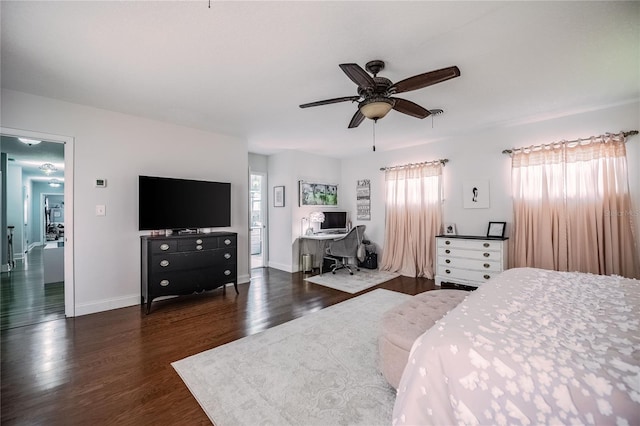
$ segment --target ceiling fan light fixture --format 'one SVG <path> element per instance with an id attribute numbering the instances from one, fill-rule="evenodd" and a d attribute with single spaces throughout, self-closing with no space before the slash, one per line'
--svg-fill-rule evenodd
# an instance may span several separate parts
<path id="1" fill-rule="evenodd" d="M 363 101 L 360 105 L 360 112 L 366 117 L 370 119 L 375 120 L 382 118 L 393 108 L 394 104 L 392 100 L 388 98 L 378 97 Z"/>

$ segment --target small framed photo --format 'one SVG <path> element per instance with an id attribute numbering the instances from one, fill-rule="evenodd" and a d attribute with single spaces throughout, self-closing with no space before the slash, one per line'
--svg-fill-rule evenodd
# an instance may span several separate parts
<path id="1" fill-rule="evenodd" d="M 273 192 L 274 203 L 274 207 L 284 207 L 285 205 L 285 187 L 283 186 L 275 186 Z"/>
<path id="2" fill-rule="evenodd" d="M 500 238 L 504 237 L 505 230 L 506 226 L 506 222 L 489 222 L 487 234 L 487 237 L 496 237 Z"/>
<path id="3" fill-rule="evenodd" d="M 456 229 L 456 225 L 453 223 L 445 223 L 444 226 L 444 234 L 447 235 L 457 235 Z"/>

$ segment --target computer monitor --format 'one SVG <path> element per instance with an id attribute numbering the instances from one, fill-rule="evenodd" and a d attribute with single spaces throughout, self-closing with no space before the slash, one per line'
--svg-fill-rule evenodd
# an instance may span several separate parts
<path id="1" fill-rule="evenodd" d="M 324 221 L 320 225 L 320 231 L 342 231 L 346 230 L 347 226 L 347 212 L 331 211 L 324 211 Z"/>

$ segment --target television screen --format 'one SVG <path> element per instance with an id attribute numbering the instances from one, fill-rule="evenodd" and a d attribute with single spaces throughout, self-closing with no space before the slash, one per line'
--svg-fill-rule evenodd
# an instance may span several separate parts
<path id="1" fill-rule="evenodd" d="M 347 228 L 347 212 L 324 211 L 324 221 L 320 225 L 320 230 L 342 230 Z"/>
<path id="2" fill-rule="evenodd" d="M 139 230 L 153 230 L 170 229 L 175 230 L 201 228 L 228 227 L 231 223 L 231 184 L 218 182 L 181 179 L 163 177 L 139 176 Z"/>

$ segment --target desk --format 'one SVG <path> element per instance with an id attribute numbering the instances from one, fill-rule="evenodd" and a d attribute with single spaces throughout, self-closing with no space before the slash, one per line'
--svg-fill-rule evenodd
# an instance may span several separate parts
<path id="1" fill-rule="evenodd" d="M 338 234 L 328 234 L 317 233 L 319 234 L 303 235 L 300 238 L 300 257 L 301 259 L 303 254 L 313 254 L 313 268 L 319 268 L 324 256 L 328 242 L 345 237 L 348 233 Z"/>

